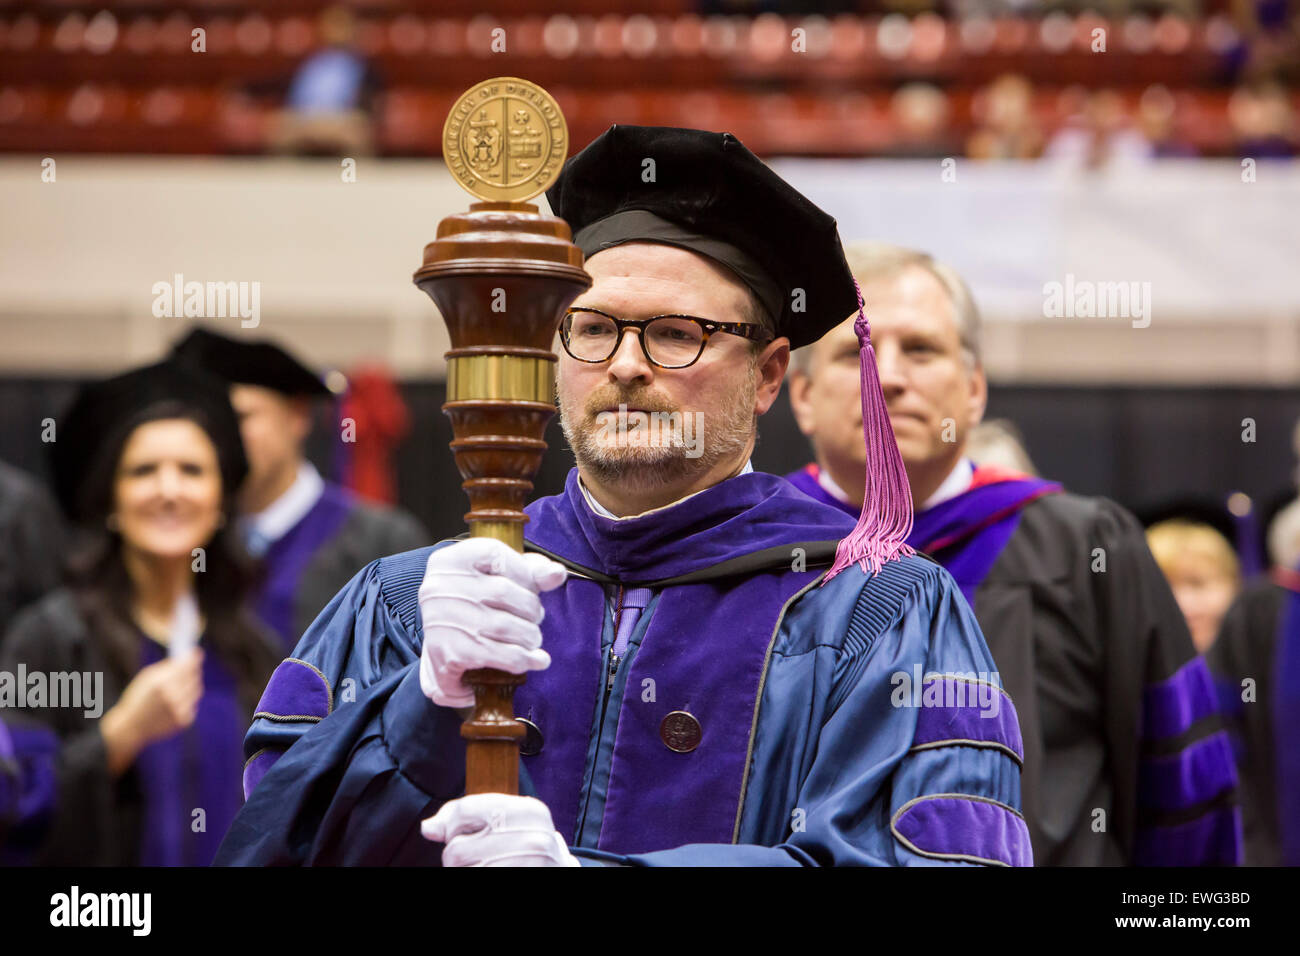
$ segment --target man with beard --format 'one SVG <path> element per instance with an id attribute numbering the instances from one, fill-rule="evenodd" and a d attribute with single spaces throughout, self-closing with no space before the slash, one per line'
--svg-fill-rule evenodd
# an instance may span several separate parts
<path id="1" fill-rule="evenodd" d="M 1234 765 L 1205 665 L 1195 653 L 1185 622 L 1136 520 L 1112 501 L 1064 493 L 1060 485 L 995 467 L 976 466 L 966 458 L 966 436 L 983 416 L 988 389 L 979 357 L 979 317 L 969 291 L 955 271 L 923 254 L 875 243 L 854 243 L 846 251 L 871 316 L 881 386 L 917 509 L 909 544 L 944 564 L 976 611 L 1005 686 L 1018 705 L 1024 741 L 1024 809 L 1038 865 L 1220 865 L 1238 862 L 1242 837 Z M 863 499 L 861 443 L 853 439 L 860 396 L 852 323 L 844 323 L 794 358 L 789 392 L 799 426 L 812 440 L 817 462 L 787 477 L 807 495 L 857 516 Z"/>
<path id="2" fill-rule="evenodd" d="M 563 318 L 557 385 L 564 430 L 578 460 L 562 494 L 531 503 L 523 556 L 494 540 L 472 539 L 379 560 L 337 596 L 268 685 L 247 742 L 246 807 L 227 836 L 219 863 L 640 865 L 1029 864 L 1028 837 L 1018 809 L 1020 742 L 1014 707 L 988 676 L 993 664 L 972 615 L 947 573 L 903 545 L 910 516 L 905 477 L 891 437 L 871 444 L 872 502 L 859 524 L 749 466 L 757 420 L 776 399 L 792 346 L 812 342 L 858 300 L 833 221 L 783 182 L 729 134 L 616 125 L 568 163 L 548 199 L 571 226 L 594 282 Z M 522 795 L 463 795 L 465 752 L 457 709 L 474 703 L 461 675 L 478 666 L 530 674 L 514 703 L 529 732 L 519 765 Z M 667 417 L 670 437 L 656 444 L 639 431 Z M 657 182 L 641 179 L 646 157 L 656 160 Z M 885 415 L 873 380 L 875 422 Z"/>

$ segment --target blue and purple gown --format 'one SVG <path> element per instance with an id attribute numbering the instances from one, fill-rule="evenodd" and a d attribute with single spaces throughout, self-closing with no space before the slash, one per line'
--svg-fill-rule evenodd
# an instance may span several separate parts
<path id="1" fill-rule="evenodd" d="M 1235 767 L 1208 671 L 1194 649 L 1182 615 L 1134 517 L 1109 500 L 1065 494 L 1060 485 L 1002 469 L 977 466 L 969 489 L 917 514 L 908 543 L 939 561 L 952 575 L 982 625 L 1003 684 L 1017 703 L 1024 743 L 1023 801 L 1037 865 L 1230 865 L 1240 862 L 1243 833 Z M 857 509 L 836 499 L 819 484 L 816 464 L 786 476 L 800 491 L 856 517 Z"/>
<path id="2" fill-rule="evenodd" d="M 775 476 L 753 473 L 732 478 L 664 509 L 621 521 L 599 516 L 588 506 L 572 470 L 563 493 L 528 506 L 527 547 L 563 562 L 572 572 L 564 586 L 541 595 L 543 643 L 553 661 L 546 671 L 531 674 L 515 697 L 516 714 L 538 727 L 537 740 L 520 759 L 521 790 L 545 801 L 557 829 L 583 863 L 615 865 L 1030 865 L 1032 852 L 1020 807 L 1021 738 L 1015 708 L 1004 691 L 986 680 L 994 665 L 973 615 L 948 572 L 920 556 L 890 562 L 874 577 L 853 566 L 821 586 L 837 541 L 854 528 L 849 517 L 809 499 Z M 222 864 L 439 864 L 442 847 L 420 837 L 420 821 L 463 792 L 465 751 L 458 714 L 425 698 L 417 674 L 422 638 L 418 591 L 431 549 L 377 560 L 336 596 L 269 682 L 246 741 L 246 800 L 217 857 Z M 639 607 L 633 627 L 622 626 L 632 606 Z"/>

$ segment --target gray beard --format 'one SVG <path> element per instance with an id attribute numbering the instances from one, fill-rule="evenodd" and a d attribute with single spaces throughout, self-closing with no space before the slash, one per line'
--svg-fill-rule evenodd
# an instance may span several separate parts
<path id="1" fill-rule="evenodd" d="M 699 414 L 696 438 L 701 451 L 698 457 L 688 457 L 680 434 L 673 434 L 670 441 L 656 446 L 628 445 L 612 447 L 601 442 L 602 424 L 581 412 L 569 415 L 561 405 L 560 422 L 564 436 L 574 453 L 578 466 L 595 480 L 633 492 L 644 491 L 681 483 L 706 474 L 720 462 L 736 456 L 746 448 L 753 434 L 756 420 L 753 414 L 754 388 L 751 379 L 748 387 L 740 390 L 735 400 L 722 409 L 721 416 L 709 417 Z M 571 420 L 580 417 L 581 424 L 577 425 Z"/>

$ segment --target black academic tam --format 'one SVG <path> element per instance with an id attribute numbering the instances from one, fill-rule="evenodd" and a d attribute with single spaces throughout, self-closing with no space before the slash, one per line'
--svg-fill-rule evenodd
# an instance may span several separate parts
<path id="1" fill-rule="evenodd" d="M 266 339 L 243 341 L 200 327 L 194 329 L 173 347 L 172 355 L 177 361 L 201 368 L 231 384 L 246 384 L 264 387 L 288 396 L 322 396 L 331 394 L 319 377 L 281 347 Z"/>
<path id="2" fill-rule="evenodd" d="M 164 403 L 195 413 L 216 448 L 224 489 L 237 489 L 248 473 L 237 417 L 231 407 L 226 384 L 202 371 L 167 360 L 89 384 L 80 391 L 69 408 L 57 420 L 56 440 L 49 445 L 55 492 L 63 511 L 75 521 L 97 520 L 109 503 L 103 498 L 110 492 L 105 477 L 109 456 L 118 454 L 131 431 Z"/>
<path id="3" fill-rule="evenodd" d="M 614 125 L 569 161 L 547 195 L 553 212 L 567 221 L 574 233 L 574 241 L 587 257 L 619 244 L 636 241 L 662 242 L 698 252 L 730 268 L 755 294 L 775 322 L 778 335 L 789 337 L 792 349 L 813 343 L 857 310 L 858 299 L 834 219 L 779 177 L 731 134 L 690 129 Z"/>

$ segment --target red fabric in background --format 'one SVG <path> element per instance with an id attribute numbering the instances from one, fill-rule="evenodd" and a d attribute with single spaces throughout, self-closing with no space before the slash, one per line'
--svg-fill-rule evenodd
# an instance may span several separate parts
<path id="1" fill-rule="evenodd" d="M 379 365 L 358 366 L 348 377 L 349 388 L 341 404 L 341 418 L 354 421 L 354 442 L 343 442 L 344 456 L 343 483 L 361 497 L 378 503 L 393 504 L 396 500 L 396 482 L 392 457 L 396 447 L 410 430 L 409 411 L 397 388 L 396 382 L 386 367 Z"/>

